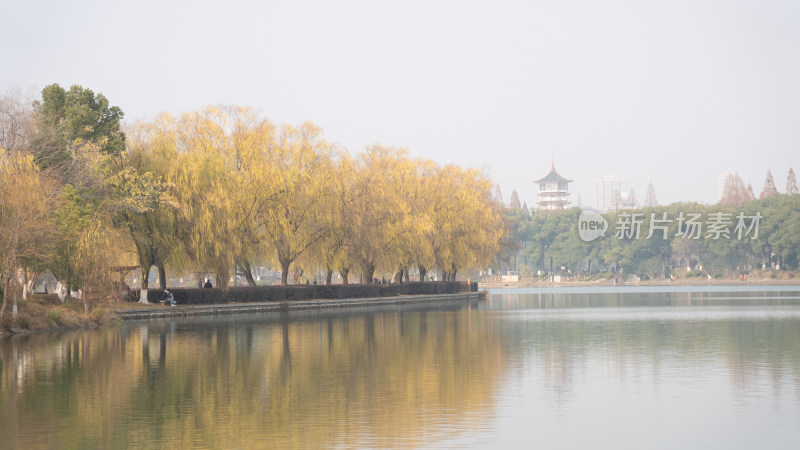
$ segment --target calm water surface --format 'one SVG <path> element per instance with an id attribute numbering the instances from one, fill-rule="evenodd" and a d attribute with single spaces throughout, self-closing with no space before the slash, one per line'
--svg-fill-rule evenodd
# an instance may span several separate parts
<path id="1" fill-rule="evenodd" d="M 492 290 L 486 301 L 457 304 L 321 311 L 128 324 L 92 330 L 0 338 L 0 448 L 260 448 L 315 447 L 720 448 L 797 448 L 800 437 L 800 286 L 775 287 L 578 288 Z"/>

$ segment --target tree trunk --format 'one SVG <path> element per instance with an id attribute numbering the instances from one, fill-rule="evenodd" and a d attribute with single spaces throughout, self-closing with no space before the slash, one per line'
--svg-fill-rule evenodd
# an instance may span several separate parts
<path id="1" fill-rule="evenodd" d="M 7 306 L 8 291 L 9 287 L 10 277 L 6 277 L 5 280 L 3 288 L 3 300 L 2 305 L 0 308 L 0 319 L 2 318 L 5 310 Z"/>
<path id="2" fill-rule="evenodd" d="M 12 319 L 16 319 L 18 315 L 18 305 L 17 290 L 15 285 L 17 280 L 15 276 L 15 278 L 12 282 L 11 286 L 12 290 L 13 305 L 12 306 Z"/>
<path id="3" fill-rule="evenodd" d="M 244 273 L 246 279 L 249 286 L 254 287 L 256 286 L 256 282 L 249 267 L 247 267 L 247 269 Z"/>
<path id="4" fill-rule="evenodd" d="M 281 276 L 281 285 L 283 286 L 287 286 L 288 282 L 288 276 L 289 272 L 290 262 L 285 260 L 281 260 L 280 263 L 282 269 Z"/>
<path id="5" fill-rule="evenodd" d="M 222 270 L 217 270 L 219 271 L 215 271 L 215 275 L 217 283 L 217 287 L 224 290 L 227 290 L 229 285 L 229 275 L 226 271 Z"/>
<path id="6" fill-rule="evenodd" d="M 18 281 L 18 272 L 16 254 L 12 252 L 12 257 L 11 262 L 12 272 L 13 276 L 11 285 L 13 302 L 12 311 L 12 318 L 16 320 L 18 313 L 18 302 L 16 285 Z"/>
<path id="7" fill-rule="evenodd" d="M 364 272 L 363 276 L 366 278 L 368 284 L 372 284 L 373 282 L 375 268 L 374 264 L 369 263 L 365 263 Z"/>
<path id="8" fill-rule="evenodd" d="M 424 282 L 427 273 L 427 269 L 424 267 L 420 265 L 418 267 L 420 275 L 419 280 L 420 282 Z"/>
<path id="9" fill-rule="evenodd" d="M 349 283 L 348 278 L 349 272 L 349 268 L 347 267 L 343 267 L 345 268 L 339 268 L 339 272 L 342 278 L 343 285 L 348 285 Z"/>
<path id="10" fill-rule="evenodd" d="M 223 255 L 219 255 L 219 263 L 215 273 L 217 283 L 217 287 L 221 289 L 227 293 L 229 287 L 230 267 L 228 264 L 228 260 Z"/>
<path id="11" fill-rule="evenodd" d="M 167 289 L 165 266 L 163 263 L 158 265 L 157 266 L 159 277 L 159 287 L 162 291 Z"/>
<path id="12" fill-rule="evenodd" d="M 23 270 L 23 279 L 22 290 L 23 300 L 27 299 L 28 285 L 28 270 L 26 266 Z"/>
<path id="13" fill-rule="evenodd" d="M 61 303 L 64 303 L 66 295 L 65 292 L 64 285 L 63 281 L 59 280 L 58 280 L 55 287 L 55 293 L 57 294 L 59 299 Z"/>
<path id="14" fill-rule="evenodd" d="M 410 277 L 408 269 L 407 268 L 404 272 L 405 276 L 405 282 L 408 283 L 410 282 Z"/>
<path id="15" fill-rule="evenodd" d="M 142 277 L 141 282 L 140 298 L 139 303 L 145 303 L 145 304 L 149 303 L 147 292 L 148 291 L 149 277 L 149 273 L 150 267 L 146 267 L 142 266 L 141 269 L 141 273 Z"/>
<path id="16" fill-rule="evenodd" d="M 326 282 L 325 284 L 329 286 L 332 282 L 332 278 L 333 270 L 329 267 L 327 267 L 326 270 Z"/>
<path id="17" fill-rule="evenodd" d="M 256 282 L 254 277 L 252 273 L 252 269 L 249 261 L 245 260 L 236 264 L 243 275 L 244 275 L 249 286 L 254 287 L 256 286 Z"/>
<path id="18" fill-rule="evenodd" d="M 35 281 L 38 279 L 39 273 L 38 271 L 32 271 L 27 274 L 27 289 L 32 295 L 34 292 Z"/>

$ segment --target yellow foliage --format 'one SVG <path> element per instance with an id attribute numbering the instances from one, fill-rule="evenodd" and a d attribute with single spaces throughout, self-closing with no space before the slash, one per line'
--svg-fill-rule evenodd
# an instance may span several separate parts
<path id="1" fill-rule="evenodd" d="M 50 257 L 52 250 L 51 238 L 54 232 L 54 225 L 49 212 L 52 205 L 51 184 L 41 176 L 32 156 L 16 152 L 10 153 L 0 147 L 0 278 L 5 284 L 3 288 L 4 296 L 0 316 L 5 309 L 9 284 L 17 278 L 13 275 L 22 263 L 30 264 L 40 262 Z"/>
<path id="2" fill-rule="evenodd" d="M 501 235 L 500 216 L 494 211 L 489 193 L 492 182 L 479 171 L 452 166 L 438 167 L 429 160 L 411 158 L 407 150 L 375 145 L 354 158 L 323 139 L 320 128 L 310 123 L 276 127 L 252 110 L 239 107 L 210 107 L 178 117 L 163 115 L 150 124 L 138 124 L 131 132 L 131 163 L 143 164 L 139 172 L 163 170 L 178 209 L 179 235 L 175 244 L 181 248 L 179 253 L 199 269 L 216 273 L 218 281 L 224 288 L 235 267 L 248 268 L 253 261 L 279 263 L 285 284 L 292 265 L 297 264 L 298 275 L 303 267 L 336 269 L 345 276 L 351 268 L 369 281 L 377 273 L 407 273 L 412 267 L 424 272 L 437 266 L 450 277 L 457 271 L 483 265 L 492 258 Z"/>

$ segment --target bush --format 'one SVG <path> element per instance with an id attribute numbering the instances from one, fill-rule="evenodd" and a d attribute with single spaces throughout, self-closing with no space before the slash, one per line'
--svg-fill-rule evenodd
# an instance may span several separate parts
<path id="1" fill-rule="evenodd" d="M 691 278 L 700 276 L 703 273 L 699 270 L 692 270 L 688 272 L 687 271 L 686 276 L 687 278 Z"/>
<path id="2" fill-rule="evenodd" d="M 56 305 L 60 305 L 61 302 L 57 294 L 34 294 L 33 296 L 39 303 L 43 304 Z"/>
<path id="3" fill-rule="evenodd" d="M 46 314 L 46 317 L 57 325 L 61 324 L 62 318 L 62 310 L 58 308 L 54 308 L 49 310 L 48 310 Z"/>
<path id="4" fill-rule="evenodd" d="M 178 288 L 170 289 L 177 304 L 216 304 L 236 302 L 242 303 L 322 299 L 334 299 L 376 297 L 387 297 L 405 295 L 426 295 L 455 293 L 471 291 L 477 292 L 478 283 L 471 283 L 468 288 L 467 283 L 457 282 L 413 282 L 398 284 L 361 284 L 339 285 L 309 285 L 238 287 L 230 287 L 227 293 L 218 288 L 209 289 L 199 288 Z M 159 303 L 163 298 L 163 291 L 151 288 L 148 292 L 148 300 L 152 303 Z"/>
<path id="5" fill-rule="evenodd" d="M 614 274 L 611 272 L 600 272 L 591 276 L 590 280 L 606 279 L 613 278 Z"/>
<path id="6" fill-rule="evenodd" d="M 88 315 L 88 319 L 96 323 L 102 323 L 108 315 L 108 309 L 104 307 L 96 306 L 91 309 Z"/>

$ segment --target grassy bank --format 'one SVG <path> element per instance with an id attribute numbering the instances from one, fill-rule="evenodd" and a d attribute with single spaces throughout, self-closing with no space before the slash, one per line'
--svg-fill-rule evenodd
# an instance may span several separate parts
<path id="1" fill-rule="evenodd" d="M 12 306 L 10 300 L 4 315 L 0 320 L 0 335 L 12 334 L 80 327 L 90 327 L 99 325 L 108 317 L 109 307 L 104 304 L 97 304 L 91 305 L 89 313 L 85 315 L 83 300 L 67 298 L 63 304 L 55 294 L 42 295 L 34 294 L 25 299 L 18 297 L 18 313 L 16 317 L 12 317 L 11 310 Z"/>

